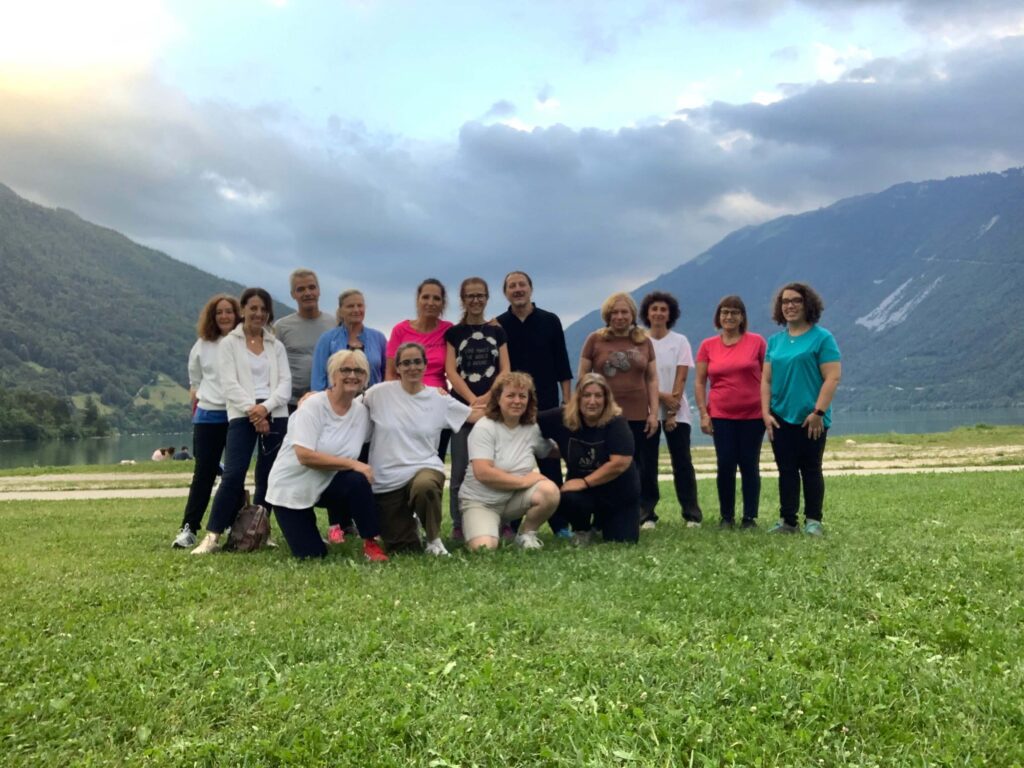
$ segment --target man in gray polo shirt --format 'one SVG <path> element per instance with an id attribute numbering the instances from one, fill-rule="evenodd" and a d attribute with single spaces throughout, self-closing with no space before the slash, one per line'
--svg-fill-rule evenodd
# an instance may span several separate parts
<path id="1" fill-rule="evenodd" d="M 274 325 L 273 331 L 286 348 L 292 379 L 292 395 L 289 405 L 289 413 L 294 412 L 299 399 L 310 389 L 312 361 L 314 348 L 321 335 L 335 328 L 337 322 L 334 316 L 321 312 L 319 308 L 320 288 L 316 274 L 308 269 L 300 268 L 293 271 L 290 276 L 291 297 L 296 303 L 298 311 L 280 319 Z"/>

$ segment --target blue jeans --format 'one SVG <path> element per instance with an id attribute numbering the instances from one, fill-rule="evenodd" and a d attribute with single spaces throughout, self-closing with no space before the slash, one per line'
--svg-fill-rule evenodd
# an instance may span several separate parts
<path id="1" fill-rule="evenodd" d="M 260 436 L 246 417 L 229 420 L 224 461 L 225 467 L 221 482 L 214 499 L 207 530 L 218 535 L 231 526 L 240 508 L 240 500 L 244 492 L 245 480 L 251 460 L 254 448 L 258 448 L 255 471 L 255 493 L 251 503 L 264 506 L 268 477 L 287 429 L 288 418 L 271 418 L 270 423 L 270 432 Z"/>
<path id="2" fill-rule="evenodd" d="M 760 490 L 759 459 L 765 428 L 762 419 L 728 419 L 712 418 L 713 436 L 717 461 L 717 486 L 721 516 L 724 521 L 733 522 L 735 515 L 735 481 L 737 466 L 740 471 L 743 502 L 743 519 L 755 520 L 758 515 Z"/>

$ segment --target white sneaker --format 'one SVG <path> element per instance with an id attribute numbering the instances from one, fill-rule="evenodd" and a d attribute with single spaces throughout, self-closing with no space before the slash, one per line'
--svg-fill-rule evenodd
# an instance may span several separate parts
<path id="1" fill-rule="evenodd" d="M 425 548 L 425 552 L 430 555 L 442 557 L 446 557 L 451 555 L 445 547 L 441 539 L 437 538 L 427 543 Z"/>
<path id="2" fill-rule="evenodd" d="M 191 548 L 196 545 L 196 536 L 191 530 L 189 525 L 185 524 L 172 542 L 172 548 L 180 548 L 184 549 Z"/>
<path id="3" fill-rule="evenodd" d="M 537 536 L 536 531 L 529 531 L 517 534 L 515 542 L 519 548 L 526 550 L 537 550 L 543 548 L 543 542 Z"/>
<path id="4" fill-rule="evenodd" d="M 640 527 L 641 530 L 652 530 L 656 529 L 656 521 L 649 519 L 643 522 Z"/>
<path id="5" fill-rule="evenodd" d="M 591 531 L 574 531 L 572 542 L 576 547 L 585 547 L 590 545 L 591 543 L 593 532 Z"/>
<path id="6" fill-rule="evenodd" d="M 212 533 L 208 533 L 200 543 L 189 553 L 192 555 L 204 555 L 214 553 L 220 549 L 219 538 L 218 534 Z"/>
<path id="7" fill-rule="evenodd" d="M 691 520 L 686 522 L 686 528 L 701 528 L 701 522 Z"/>

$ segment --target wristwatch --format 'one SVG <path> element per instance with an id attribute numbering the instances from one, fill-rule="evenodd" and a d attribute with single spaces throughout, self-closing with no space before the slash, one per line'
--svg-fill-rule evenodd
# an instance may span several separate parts
<path id="1" fill-rule="evenodd" d="M 813 412 L 816 415 L 820 417 L 824 417 L 825 413 L 825 411 L 816 408 Z"/>

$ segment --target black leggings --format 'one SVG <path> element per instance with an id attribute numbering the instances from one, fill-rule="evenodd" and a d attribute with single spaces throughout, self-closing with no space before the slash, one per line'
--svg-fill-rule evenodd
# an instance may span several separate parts
<path id="1" fill-rule="evenodd" d="M 355 471 L 337 471 L 329 486 L 323 491 L 317 504 L 344 511 L 354 517 L 362 539 L 373 539 L 380 534 L 378 518 L 371 488 L 364 475 Z M 313 508 L 295 509 L 275 506 L 275 514 L 278 525 L 293 554 L 298 558 L 321 557 L 327 555 L 327 549 L 322 540 Z"/>
<path id="2" fill-rule="evenodd" d="M 740 471 L 743 502 L 743 519 L 754 520 L 758 515 L 760 489 L 759 460 L 765 427 L 762 419 L 729 419 L 713 418 L 712 423 L 717 462 L 717 474 L 716 478 L 721 518 L 731 523 L 735 516 L 735 480 L 737 467 Z"/>
<path id="3" fill-rule="evenodd" d="M 822 521 L 825 487 L 822 466 L 823 455 L 826 443 L 827 428 L 817 440 L 808 437 L 807 428 L 786 422 L 776 416 L 779 427 L 775 429 L 772 444 L 779 475 L 780 517 L 788 524 L 797 525 L 800 502 L 801 484 L 803 488 L 805 519 Z"/>

